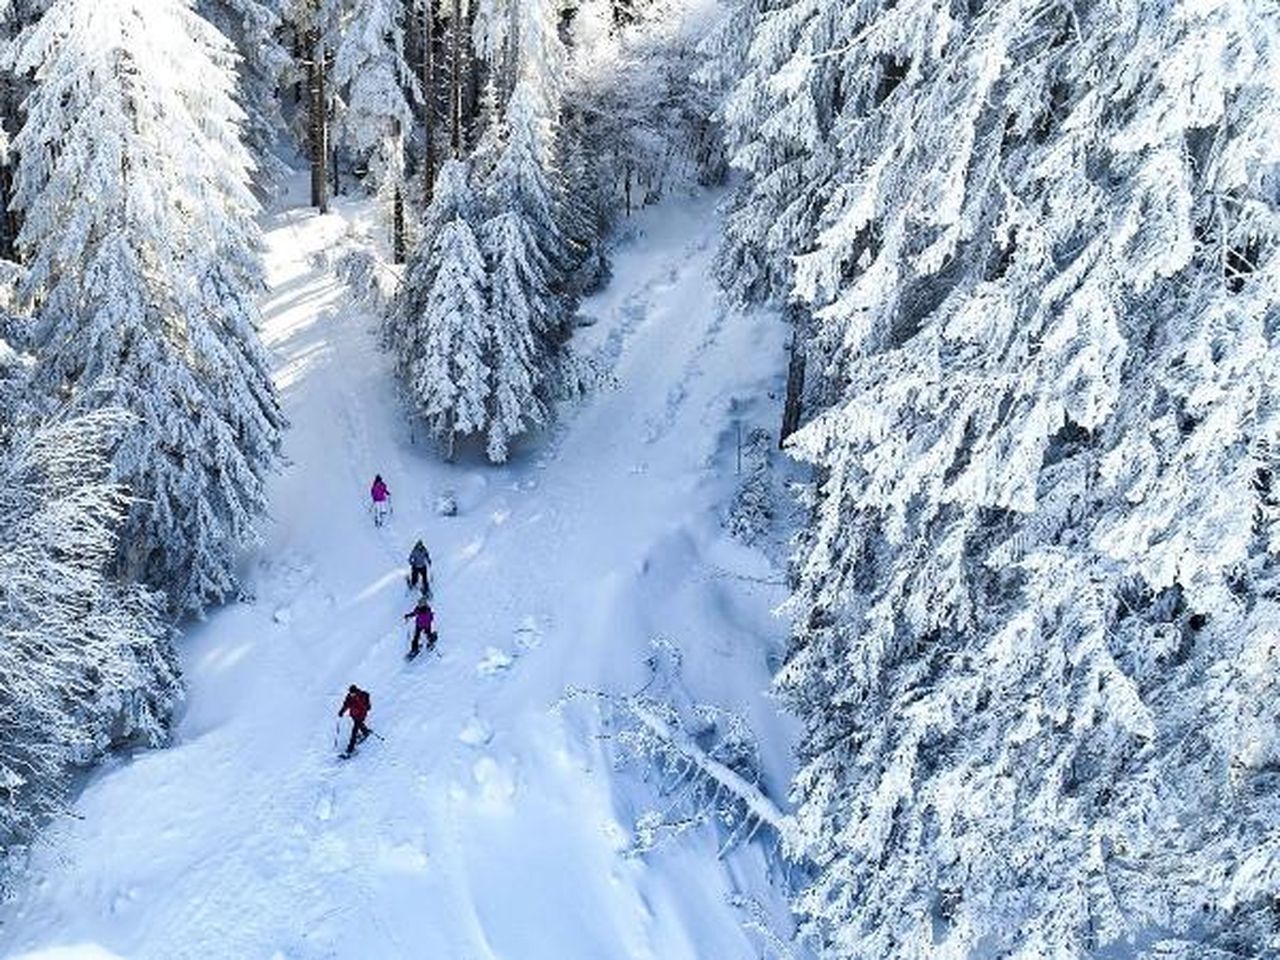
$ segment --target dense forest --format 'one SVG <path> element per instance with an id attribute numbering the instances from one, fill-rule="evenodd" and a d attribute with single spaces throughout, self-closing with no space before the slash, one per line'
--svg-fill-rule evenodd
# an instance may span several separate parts
<path id="1" fill-rule="evenodd" d="M 714 278 L 733 311 L 769 310 L 787 330 L 785 409 L 760 449 L 778 445 L 801 481 L 756 510 L 785 528 L 788 650 L 772 681 L 777 706 L 800 722 L 794 780 L 763 797 L 748 760 L 683 752 L 767 826 L 798 927 L 795 949 L 829 957 L 1256 957 L 1280 952 L 1280 160 L 1280 10 L 1265 0 L 352 0 L 0 0 L 0 847 L 14 872 L 45 826 L 68 810 L 83 772 L 114 750 L 166 744 L 182 700 L 181 631 L 249 594 L 240 571 L 260 537 L 289 425 L 260 331 L 262 216 L 301 170 L 317 216 L 341 198 L 367 198 L 377 212 L 377 242 L 344 250 L 335 268 L 375 311 L 405 414 L 438 458 L 502 465 L 535 455 L 558 422 L 611 376 L 578 342 L 581 302 L 611 283 L 613 241 L 638 212 L 668 197 L 715 191 L 724 217 Z M 649 741 L 674 741 L 650 716 Z"/>

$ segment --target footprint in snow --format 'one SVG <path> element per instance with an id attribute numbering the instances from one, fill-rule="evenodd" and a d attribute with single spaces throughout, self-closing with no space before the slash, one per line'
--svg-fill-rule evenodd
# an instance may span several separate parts
<path id="1" fill-rule="evenodd" d="M 495 810 L 510 810 L 516 793 L 516 782 L 511 772 L 500 765 L 493 757 L 485 756 L 476 761 L 473 767 L 473 775 L 478 791 L 478 800 L 485 806 Z"/>
<path id="2" fill-rule="evenodd" d="M 403 873 L 423 873 L 428 869 L 429 860 L 422 848 L 424 844 L 421 837 L 396 844 L 384 844 L 380 846 L 378 854 L 378 866 L 386 872 Z"/>
<path id="3" fill-rule="evenodd" d="M 515 642 L 518 648 L 524 652 L 536 649 L 542 645 L 544 632 L 536 617 L 531 614 L 523 618 L 520 626 L 515 629 Z"/>
<path id="4" fill-rule="evenodd" d="M 111 906 L 111 912 L 118 915 L 126 911 L 133 906 L 139 897 L 139 890 L 136 888 L 131 888 L 117 892 L 112 901 Z"/>
<path id="5" fill-rule="evenodd" d="M 506 652 L 496 647 L 489 647 L 484 657 L 477 666 L 477 674 L 483 677 L 493 677 L 506 673 L 514 665 L 514 658 Z"/>
<path id="6" fill-rule="evenodd" d="M 315 815 L 318 820 L 327 821 L 332 818 L 333 808 L 333 794 L 331 790 L 327 790 L 318 798 L 315 808 Z"/>
<path id="7" fill-rule="evenodd" d="M 459 741 L 474 748 L 478 748 L 488 744 L 493 739 L 493 729 L 477 715 L 473 715 L 458 734 Z"/>

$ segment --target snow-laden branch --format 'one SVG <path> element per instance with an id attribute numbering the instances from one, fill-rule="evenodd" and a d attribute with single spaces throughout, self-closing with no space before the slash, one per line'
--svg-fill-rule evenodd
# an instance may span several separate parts
<path id="1" fill-rule="evenodd" d="M 651 733 L 663 740 L 699 769 L 705 776 L 728 791 L 746 807 L 753 817 L 777 831 L 781 837 L 786 835 L 791 819 L 767 796 L 756 786 L 726 765 L 714 759 L 684 732 L 675 728 L 640 700 L 629 700 L 626 707 Z"/>

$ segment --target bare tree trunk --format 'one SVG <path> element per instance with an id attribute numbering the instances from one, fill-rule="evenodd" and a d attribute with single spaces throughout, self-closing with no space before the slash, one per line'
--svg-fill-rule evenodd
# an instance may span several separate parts
<path id="1" fill-rule="evenodd" d="M 402 264 L 406 261 L 407 245 L 403 189 L 404 177 L 404 141 L 400 121 L 394 119 L 391 141 L 395 154 L 391 168 L 391 175 L 395 178 L 392 205 L 392 235 L 393 263 Z"/>
<path id="2" fill-rule="evenodd" d="M 421 10 L 422 22 L 422 73 L 421 82 L 424 100 L 423 120 L 424 128 L 424 162 L 423 171 L 424 203 L 429 206 L 433 199 L 436 174 L 435 152 L 434 148 L 436 109 L 435 68 L 435 35 L 436 31 L 435 0 L 424 0 Z"/>
<path id="3" fill-rule="evenodd" d="M 0 164 L 0 260 L 18 261 L 16 243 L 20 226 L 17 214 L 11 207 L 13 184 L 11 164 Z"/>
<path id="4" fill-rule="evenodd" d="M 308 108 L 309 115 L 308 142 L 311 165 L 311 204 L 322 213 L 328 213 L 328 184 L 329 132 L 326 87 L 326 67 L 324 46 L 317 30 L 309 29 L 307 36 Z"/>
<path id="5" fill-rule="evenodd" d="M 474 148 L 474 141 L 479 132 L 477 120 L 480 111 L 481 93 L 480 71 L 477 67 L 479 59 L 471 45 L 471 39 L 474 35 L 476 17 L 479 5 L 474 2 L 467 4 L 466 23 L 463 38 L 463 67 L 464 79 L 462 113 L 463 151 L 469 154 Z"/>
<path id="6" fill-rule="evenodd" d="M 304 55 L 304 33 L 295 27 L 291 31 L 292 35 L 291 42 L 291 50 L 295 62 L 302 62 Z M 303 82 L 300 73 L 293 85 L 293 99 L 295 105 L 301 106 L 303 102 Z"/>
<path id="7" fill-rule="evenodd" d="M 803 412 L 803 402 L 806 368 L 808 327 L 807 313 L 800 306 L 792 305 L 789 309 L 791 323 L 793 328 L 784 408 L 778 446 L 783 447 L 789 437 L 799 428 Z"/>
<path id="8" fill-rule="evenodd" d="M 520 22 L 517 3 L 512 3 L 509 8 L 509 18 L 507 42 L 503 68 L 503 81 L 500 87 L 499 105 L 501 113 L 505 114 L 506 107 L 519 76 L 520 36 Z"/>
<path id="9" fill-rule="evenodd" d="M 0 259 L 17 262 L 17 238 L 21 224 L 19 214 L 11 206 L 13 194 L 13 167 L 15 158 L 11 151 L 0 165 Z M 4 73 L 0 78 L 0 119 L 8 119 L 11 123 L 19 115 L 18 105 L 19 95 L 12 77 Z M 3 132 L 13 135 L 17 130 L 10 129 Z"/>
<path id="10" fill-rule="evenodd" d="M 407 252 L 407 244 L 405 226 L 405 213 L 402 187 L 398 184 L 394 188 L 393 205 L 393 263 L 402 264 L 406 262 Z"/>
<path id="11" fill-rule="evenodd" d="M 462 0 L 453 0 L 450 28 L 451 62 L 450 83 L 451 149 L 453 159 L 461 159 L 463 147 L 463 110 L 464 82 L 462 61 L 464 29 L 462 19 Z"/>

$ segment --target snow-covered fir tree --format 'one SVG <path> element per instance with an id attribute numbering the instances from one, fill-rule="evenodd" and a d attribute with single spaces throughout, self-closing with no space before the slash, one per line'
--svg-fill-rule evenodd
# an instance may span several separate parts
<path id="1" fill-rule="evenodd" d="M 683 0 L 659 0 L 630 7 L 628 16 L 620 23 L 609 0 L 586 0 L 576 11 L 570 37 L 572 55 L 566 71 L 565 120 L 569 135 L 561 153 L 564 165 L 582 164 L 567 181 L 572 184 L 573 203 L 590 198 L 610 222 L 664 196 L 670 190 L 716 180 L 724 174 L 720 133 L 712 120 L 716 90 L 709 84 L 692 82 L 708 58 L 699 49 L 707 28 L 700 17 L 690 16 Z"/>
<path id="2" fill-rule="evenodd" d="M 17 261 L 17 234 L 19 226 L 17 211 L 12 208 L 13 182 L 15 155 L 10 148 L 12 135 L 16 133 L 20 114 L 20 105 L 29 90 L 27 78 L 16 75 L 5 63 L 7 49 L 18 34 L 36 18 L 45 5 L 44 0 L 0 0 L 0 260 Z"/>
<path id="3" fill-rule="evenodd" d="M 864 78 L 843 69 L 836 37 L 846 38 L 849 22 L 860 20 L 863 15 L 831 0 L 738 0 L 719 28 L 703 42 L 703 50 L 713 56 L 713 63 L 703 68 L 703 79 L 714 87 L 733 83 L 719 112 L 731 161 L 745 175 L 728 212 L 720 261 L 721 278 L 729 292 L 748 300 L 789 298 L 794 255 L 812 239 L 826 199 L 837 184 L 832 126 L 835 114 L 850 85 L 880 86 L 889 60 L 872 62 L 873 73 Z"/>
<path id="4" fill-rule="evenodd" d="M 33 72 L 35 82 L 17 138 L 16 202 L 25 216 L 19 243 L 29 265 L 25 299 L 37 310 L 33 337 L 39 360 L 38 386 L 73 409 L 122 408 L 135 418 L 113 453 L 113 476 L 134 493 L 121 543 L 121 569 L 166 591 L 176 609 L 197 610 L 233 590 L 236 552 L 255 538 L 254 521 L 265 505 L 264 481 L 277 456 L 281 416 L 254 328 L 255 298 L 260 287 L 254 202 L 246 187 L 251 161 L 239 140 L 243 114 L 234 102 L 234 55 L 228 43 L 183 0 L 161 0 L 143 5 L 121 0 L 56 0 L 42 19 L 19 39 L 12 54 L 18 73 Z"/>
<path id="5" fill-rule="evenodd" d="M 103 575 L 114 557 L 116 531 L 129 506 L 125 491 L 107 480 L 110 449 L 129 419 L 119 411 L 102 411 L 40 423 L 27 402 L 31 364 L 0 338 L 0 713 L 4 718 L 0 749 L 0 875 L 6 870 L 44 822 L 63 809 L 74 776 L 114 744 L 133 741 L 157 744 L 166 739 L 168 718 L 180 695 L 178 672 L 156 597 L 140 587 L 117 586 Z"/>
<path id="6" fill-rule="evenodd" d="M 400 321 L 392 327 L 392 337 L 400 355 L 400 369 L 415 403 L 434 436 L 451 452 L 459 438 L 482 433 L 488 424 L 488 402 L 491 395 L 488 334 L 486 264 L 476 232 L 479 210 L 465 161 L 447 161 L 441 169 L 424 239 L 408 266 L 404 291 L 396 307 Z"/>
<path id="7" fill-rule="evenodd" d="M 238 102 L 244 111 L 242 135 L 254 161 L 254 184 L 263 195 L 274 195 L 289 169 L 277 155 L 277 146 L 285 131 L 280 100 L 280 89 L 290 68 L 290 55 L 281 40 L 283 0 L 199 0 L 196 10 L 234 44 L 237 52 Z"/>
<path id="8" fill-rule="evenodd" d="M 566 243 L 560 228 L 558 182 L 554 156 L 563 52 L 556 30 L 556 7 L 551 2 L 521 5 L 488 4 L 480 11 L 477 48 L 494 58 L 477 114 L 482 126 L 473 158 L 468 163 L 451 163 L 447 185 L 442 174 L 389 332 L 411 393 L 435 433 L 451 448 L 458 435 L 483 434 L 490 460 L 506 461 L 513 439 L 548 421 L 552 402 L 568 369 L 564 362 L 569 310 L 565 295 Z M 520 74 L 512 89 L 501 93 L 503 56 L 516 56 Z M 483 255 L 477 263 L 471 254 L 474 242 Z"/>
<path id="9" fill-rule="evenodd" d="M 481 229 L 490 273 L 489 357 L 492 380 L 487 452 L 493 463 L 505 461 L 511 439 L 547 421 L 550 395 L 548 381 L 554 369 L 554 358 L 565 338 L 563 307 L 552 288 L 563 246 L 555 214 L 553 193 L 547 174 L 550 132 L 531 78 L 519 80 L 507 105 L 504 120 L 505 142 L 491 177 L 487 207 L 493 212 Z"/>
<path id="10" fill-rule="evenodd" d="M 544 99 L 549 110 L 557 110 L 564 83 L 566 57 L 560 30 L 560 4 L 554 0 L 477 0 L 474 29 L 476 50 L 496 76 L 503 105 L 522 78 Z"/>
<path id="11" fill-rule="evenodd" d="M 1077 956 L 1121 947 L 1147 957 L 1258 956 L 1279 950 L 1272 909 L 1279 819 L 1272 799 L 1280 736 L 1271 702 L 1278 688 L 1275 495 L 1280 258 L 1275 171 L 1280 162 L 1277 15 L 1268 5 L 1104 0 L 1060 7 L 1021 2 L 970 6 L 796 0 L 746 7 L 757 23 L 741 81 L 725 107 L 737 162 L 749 172 L 730 224 L 728 265 L 739 290 L 795 297 L 819 315 L 826 356 L 825 389 L 840 399 L 798 435 L 793 449 L 819 468 L 814 523 L 800 557 L 794 647 L 779 687 L 807 725 L 797 786 L 799 850 L 817 869 L 798 905 L 830 954 L 855 957 Z"/>
<path id="12" fill-rule="evenodd" d="M 338 139 L 369 172 L 370 185 L 389 212 L 395 261 L 403 262 L 407 242 L 404 204 L 406 192 L 405 144 L 414 120 L 409 98 L 418 96 L 418 83 L 405 59 L 404 12 L 402 0 L 352 0 L 345 14 L 334 54 L 332 79 L 341 97 L 337 128 Z"/>

